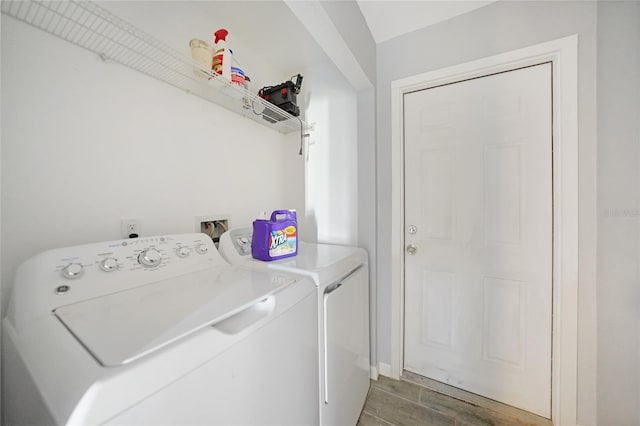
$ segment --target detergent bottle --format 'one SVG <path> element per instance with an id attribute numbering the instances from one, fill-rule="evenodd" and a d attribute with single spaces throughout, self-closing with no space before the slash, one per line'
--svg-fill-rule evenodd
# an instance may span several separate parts
<path id="1" fill-rule="evenodd" d="M 213 65 L 212 65 L 214 73 L 231 82 L 231 72 L 232 54 L 226 43 L 226 38 L 229 32 L 225 29 L 219 29 L 214 34 L 214 48 Z"/>
<path id="2" fill-rule="evenodd" d="M 269 220 L 262 219 L 258 219 L 253 222 L 253 233 L 251 246 L 253 258 L 265 261 L 269 261 L 298 255 L 297 254 L 298 241 L 297 222 L 297 218 L 295 210 L 275 210 L 272 214 Z"/>

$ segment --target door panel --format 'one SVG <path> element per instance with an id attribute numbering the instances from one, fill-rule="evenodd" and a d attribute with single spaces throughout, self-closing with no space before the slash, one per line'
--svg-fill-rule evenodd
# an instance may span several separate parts
<path id="1" fill-rule="evenodd" d="M 417 232 L 405 234 L 405 243 L 416 245 L 416 253 L 405 255 L 405 369 L 550 418 L 551 382 L 552 267 L 552 179 L 551 64 L 547 63 L 411 93 L 404 95 L 405 173 L 405 225 L 415 225 Z"/>

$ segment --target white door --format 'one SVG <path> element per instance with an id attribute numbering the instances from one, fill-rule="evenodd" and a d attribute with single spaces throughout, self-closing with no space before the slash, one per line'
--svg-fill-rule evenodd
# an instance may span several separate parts
<path id="1" fill-rule="evenodd" d="M 406 253 L 405 258 L 405 330 L 404 369 L 550 418 L 551 403 L 552 257 L 552 98 L 551 63 L 533 66 L 409 93 L 404 96 Z"/>

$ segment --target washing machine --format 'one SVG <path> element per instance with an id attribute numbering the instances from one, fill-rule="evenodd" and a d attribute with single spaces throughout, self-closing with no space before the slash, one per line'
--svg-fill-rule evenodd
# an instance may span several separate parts
<path id="1" fill-rule="evenodd" d="M 24 262 L 17 271 L 7 316 L 3 319 L 3 376 L 4 424 L 35 424 L 236 425 L 317 425 L 319 421 L 317 302 L 316 285 L 310 280 L 282 272 L 231 266 L 221 258 L 209 237 L 203 234 L 182 234 L 104 242 L 47 251 Z"/>
<path id="2" fill-rule="evenodd" d="M 318 323 L 319 350 L 318 356 L 320 395 L 319 402 L 320 424 L 324 426 L 345 425 L 355 425 L 363 407 L 369 387 L 370 371 L 369 338 L 369 286 L 367 252 L 361 248 L 326 244 L 314 244 L 298 241 L 298 256 L 266 262 L 251 258 L 251 244 L 253 229 L 249 227 L 230 230 L 221 236 L 218 250 L 229 263 L 239 265 L 248 265 L 257 270 L 288 272 L 312 279 L 317 287 L 318 297 Z"/>

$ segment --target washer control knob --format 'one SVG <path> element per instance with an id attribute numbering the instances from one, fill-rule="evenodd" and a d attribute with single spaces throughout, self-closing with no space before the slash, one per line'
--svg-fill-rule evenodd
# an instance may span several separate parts
<path id="1" fill-rule="evenodd" d="M 162 260 L 161 255 L 159 251 L 153 248 L 150 248 L 143 251 L 139 254 L 138 259 L 139 263 L 146 267 L 154 267 L 159 266 Z"/>
<path id="2" fill-rule="evenodd" d="M 69 279 L 75 279 L 79 277 L 83 274 L 84 270 L 84 268 L 82 264 L 78 263 L 68 263 L 62 270 L 62 274 L 64 278 Z"/>
<path id="3" fill-rule="evenodd" d="M 189 247 L 181 246 L 183 247 L 179 247 L 176 251 L 177 256 L 181 258 L 185 258 L 189 256 L 191 254 L 191 250 Z"/>
<path id="4" fill-rule="evenodd" d="M 118 270 L 118 263 L 117 259 L 110 257 L 102 260 L 101 264 L 100 262 L 100 267 L 103 271 L 108 272 L 112 272 Z"/>
<path id="5" fill-rule="evenodd" d="M 200 254 L 205 254 L 208 252 L 209 248 L 206 244 L 201 244 L 203 243 L 196 245 L 196 251 Z"/>

